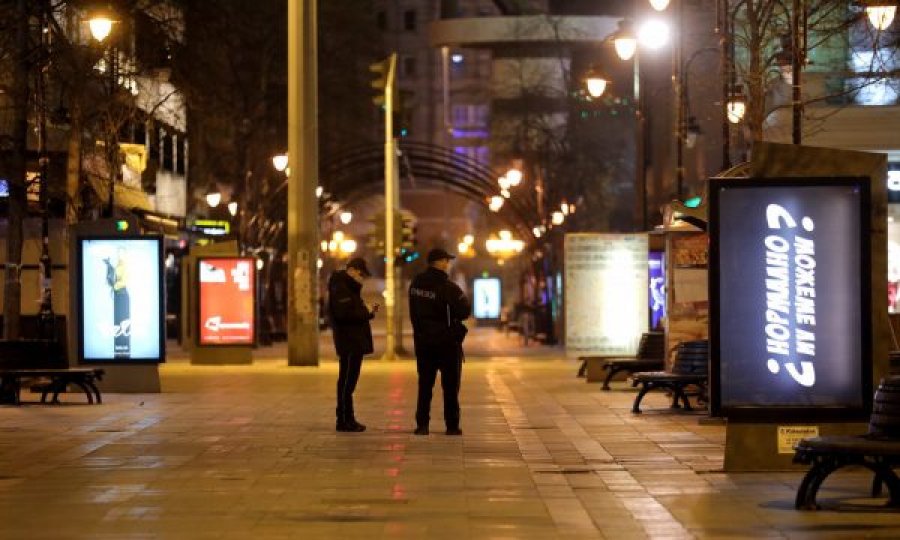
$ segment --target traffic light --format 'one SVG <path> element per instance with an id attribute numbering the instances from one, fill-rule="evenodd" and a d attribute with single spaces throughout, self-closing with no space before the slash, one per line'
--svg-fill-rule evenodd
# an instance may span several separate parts
<path id="1" fill-rule="evenodd" d="M 391 89 L 392 109 L 398 110 L 397 103 L 399 99 L 397 89 L 395 73 L 396 73 L 396 53 L 392 53 L 387 59 L 369 65 L 369 70 L 377 76 L 371 82 L 371 87 L 380 92 L 372 98 L 374 104 L 383 109 L 386 108 L 385 96 L 387 87 Z"/>
<path id="2" fill-rule="evenodd" d="M 707 230 L 707 202 L 704 196 L 695 196 L 682 201 L 678 200 L 674 200 L 665 207 L 664 214 L 664 223 L 668 226 L 676 225 L 676 222 L 681 221 L 689 224 L 702 230 Z"/>
<path id="3" fill-rule="evenodd" d="M 393 110 L 393 125 L 395 138 L 404 138 L 409 137 L 412 126 L 414 103 L 414 92 L 405 90 L 401 90 L 396 93 L 396 99 Z"/>
<path id="4" fill-rule="evenodd" d="M 374 227 L 367 240 L 367 247 L 372 250 L 381 255 L 385 255 L 385 217 L 383 212 L 375 215 L 370 221 Z M 402 244 L 402 216 L 400 212 L 394 214 L 394 245 L 397 252 Z"/>
<path id="5" fill-rule="evenodd" d="M 414 250 L 417 245 L 417 240 L 416 236 L 417 232 L 417 221 L 415 217 L 411 212 L 405 211 L 401 211 L 401 227 L 400 225 L 401 236 L 400 247 L 409 250 Z"/>
<path id="6" fill-rule="evenodd" d="M 407 210 L 399 210 L 394 217 L 394 229 L 395 263 L 400 265 L 411 263 L 420 257 L 417 247 L 417 225 L 415 216 Z M 366 241 L 368 249 L 380 255 L 385 257 L 385 222 L 384 213 L 378 213 L 369 221 L 374 226 Z"/>

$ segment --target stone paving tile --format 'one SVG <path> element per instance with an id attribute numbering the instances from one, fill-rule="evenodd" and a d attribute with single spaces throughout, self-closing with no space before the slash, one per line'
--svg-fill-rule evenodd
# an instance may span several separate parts
<path id="1" fill-rule="evenodd" d="M 622 382 L 610 393 L 574 378 L 574 362 L 531 354 L 520 358 L 473 359 L 466 363 L 462 393 L 464 437 L 443 436 L 439 398 L 435 402 L 431 436 L 412 436 L 416 368 L 412 362 L 365 362 L 358 392 L 358 416 L 370 426 L 364 435 L 333 432 L 334 361 L 324 361 L 320 368 L 289 368 L 275 355 L 241 367 L 193 367 L 177 360 L 162 367 L 162 395 L 108 395 L 104 406 L 0 407 L 0 539 L 120 539 L 471 538 L 612 538 L 900 538 L 900 514 L 877 508 L 878 501 L 863 498 L 871 479 L 862 472 L 839 473 L 826 484 L 821 500 L 832 509 L 799 513 L 791 507 L 801 473 L 731 474 L 721 473 L 724 426 L 697 423 L 703 414 L 670 411 L 664 395 L 649 395 L 644 415 L 631 415 L 632 393 Z"/>

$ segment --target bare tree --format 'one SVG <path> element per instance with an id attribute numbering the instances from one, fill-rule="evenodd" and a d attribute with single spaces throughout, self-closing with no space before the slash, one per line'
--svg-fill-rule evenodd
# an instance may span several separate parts
<path id="1" fill-rule="evenodd" d="M 766 121 L 775 110 L 795 107 L 801 113 L 806 105 L 823 102 L 848 104 L 854 95 L 864 88 L 897 75 L 896 62 L 887 58 L 884 53 L 893 58 L 897 50 L 881 47 L 880 33 L 867 24 L 863 9 L 844 0 L 802 1 L 790 3 L 783 0 L 742 0 L 738 2 L 726 2 L 728 23 L 733 25 L 731 34 L 733 38 L 734 82 L 745 85 L 747 94 L 745 129 L 750 140 L 763 140 Z M 819 79 L 830 77 L 830 84 L 807 86 L 801 95 L 778 99 L 795 81 L 794 68 L 797 64 L 802 69 L 796 76 L 798 85 L 803 74 L 814 74 Z M 850 65 L 854 49 L 866 48 L 873 52 L 869 66 L 854 71 Z M 791 63 L 795 53 L 800 63 Z"/>

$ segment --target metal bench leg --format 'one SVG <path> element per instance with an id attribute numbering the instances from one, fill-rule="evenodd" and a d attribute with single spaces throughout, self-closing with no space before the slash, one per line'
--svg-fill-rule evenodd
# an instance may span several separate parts
<path id="1" fill-rule="evenodd" d="M 678 386 L 678 393 L 681 397 L 683 403 L 683 407 L 685 411 L 693 411 L 693 408 L 691 404 L 688 396 L 685 390 L 684 386 Z"/>
<path id="2" fill-rule="evenodd" d="M 819 488 L 824 480 L 833 470 L 830 462 L 826 463 L 820 458 L 814 458 L 811 468 L 804 477 L 798 489 L 797 496 L 795 502 L 795 509 L 800 510 L 817 510 L 816 495 Z"/>
<path id="3" fill-rule="evenodd" d="M 612 366 L 607 369 L 607 374 L 605 378 L 602 386 L 602 390 L 609 391 L 611 386 L 609 384 L 614 376 L 619 372 L 623 369 L 617 366 L 616 366 Z"/>
<path id="4" fill-rule="evenodd" d="M 47 389 L 48 393 L 52 393 L 51 403 L 56 404 L 60 404 L 59 395 L 66 391 L 67 386 L 67 382 L 63 380 L 57 379 L 51 379 L 51 382 Z"/>
<path id="5" fill-rule="evenodd" d="M 641 414 L 642 412 L 640 408 L 640 405 L 644 397 L 647 393 L 653 389 L 652 383 L 647 382 L 639 383 L 641 384 L 641 388 L 635 399 L 633 404 L 632 413 L 637 414 Z"/>
<path id="6" fill-rule="evenodd" d="M 900 507 L 900 479 L 893 471 L 889 462 L 877 458 L 871 463 L 868 462 L 864 464 L 875 473 L 872 491 L 873 497 L 881 495 L 881 487 L 882 483 L 887 487 L 888 493 L 887 507 Z"/>
<path id="7" fill-rule="evenodd" d="M 74 381 L 73 384 L 77 385 L 83 392 L 86 396 L 89 404 L 94 404 L 94 399 L 93 395 L 91 391 L 84 382 L 85 381 Z"/>
<path id="8" fill-rule="evenodd" d="M 847 464 L 834 458 L 830 458 L 821 462 L 816 468 L 817 470 L 816 474 L 812 477 L 807 489 L 806 504 L 803 509 L 815 510 L 819 508 L 816 499 L 817 494 L 823 483 L 831 474 Z"/>
<path id="9" fill-rule="evenodd" d="M 804 477 L 798 489 L 795 501 L 795 509 L 800 510 L 816 510 L 815 496 L 810 497 L 810 493 L 809 489 L 813 480 L 818 474 L 818 463 L 814 463 Z"/>
<path id="10" fill-rule="evenodd" d="M 882 489 L 883 481 L 881 477 L 880 473 L 876 473 L 873 478 L 871 490 L 871 496 L 874 498 L 880 497 L 882 494 Z"/>
<path id="11" fill-rule="evenodd" d="M 84 381 L 89 390 L 92 392 L 95 398 L 95 402 L 98 404 L 102 404 L 102 400 L 101 393 L 99 389 L 92 378 Z"/>

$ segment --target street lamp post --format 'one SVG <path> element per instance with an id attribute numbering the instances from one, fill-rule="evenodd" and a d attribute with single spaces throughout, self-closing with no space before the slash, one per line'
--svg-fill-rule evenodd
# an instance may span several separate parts
<path id="1" fill-rule="evenodd" d="M 631 20 L 624 19 L 619 22 L 618 29 L 611 38 L 617 55 L 623 61 L 633 60 L 633 101 L 635 109 L 635 188 L 638 192 L 637 203 L 640 207 L 641 225 L 642 230 L 649 228 L 648 211 L 648 194 L 646 173 L 647 169 L 646 156 L 646 104 L 641 89 L 640 76 L 641 72 L 640 61 L 639 40 Z M 649 21 L 640 29 L 641 41 L 651 48 L 658 48 L 664 44 L 667 38 L 668 28 L 658 21 Z M 593 97 L 600 97 L 607 84 L 602 76 L 597 76 L 595 71 L 592 77 L 586 80 L 588 90 Z M 593 82 L 594 91 L 590 90 Z"/>
<path id="2" fill-rule="evenodd" d="M 106 211 L 108 217 L 112 218 L 114 214 L 115 194 L 115 186 L 118 173 L 118 142 L 113 121 L 110 119 L 113 112 L 109 111 L 110 118 L 106 130 L 105 142 L 107 157 L 107 165 L 109 169 L 109 178 L 108 203 Z M 113 105 L 116 95 L 118 83 L 118 52 L 114 44 L 110 43 L 106 48 L 105 72 L 107 76 L 109 108 Z M 98 43 L 105 43 L 111 35 L 115 21 L 108 12 L 102 11 L 94 14 L 87 22 L 92 36 Z"/>
<path id="3" fill-rule="evenodd" d="M 676 84 L 677 132 L 676 159 L 676 195 L 679 200 L 683 197 L 683 189 L 685 176 L 684 147 L 693 148 L 699 128 L 694 117 L 690 115 L 690 77 L 692 64 L 702 53 L 718 51 L 715 47 L 708 47 L 695 51 L 686 62 L 682 61 L 683 52 L 679 52 L 678 57 Z M 683 50 L 683 44 L 679 43 L 679 51 Z"/>

